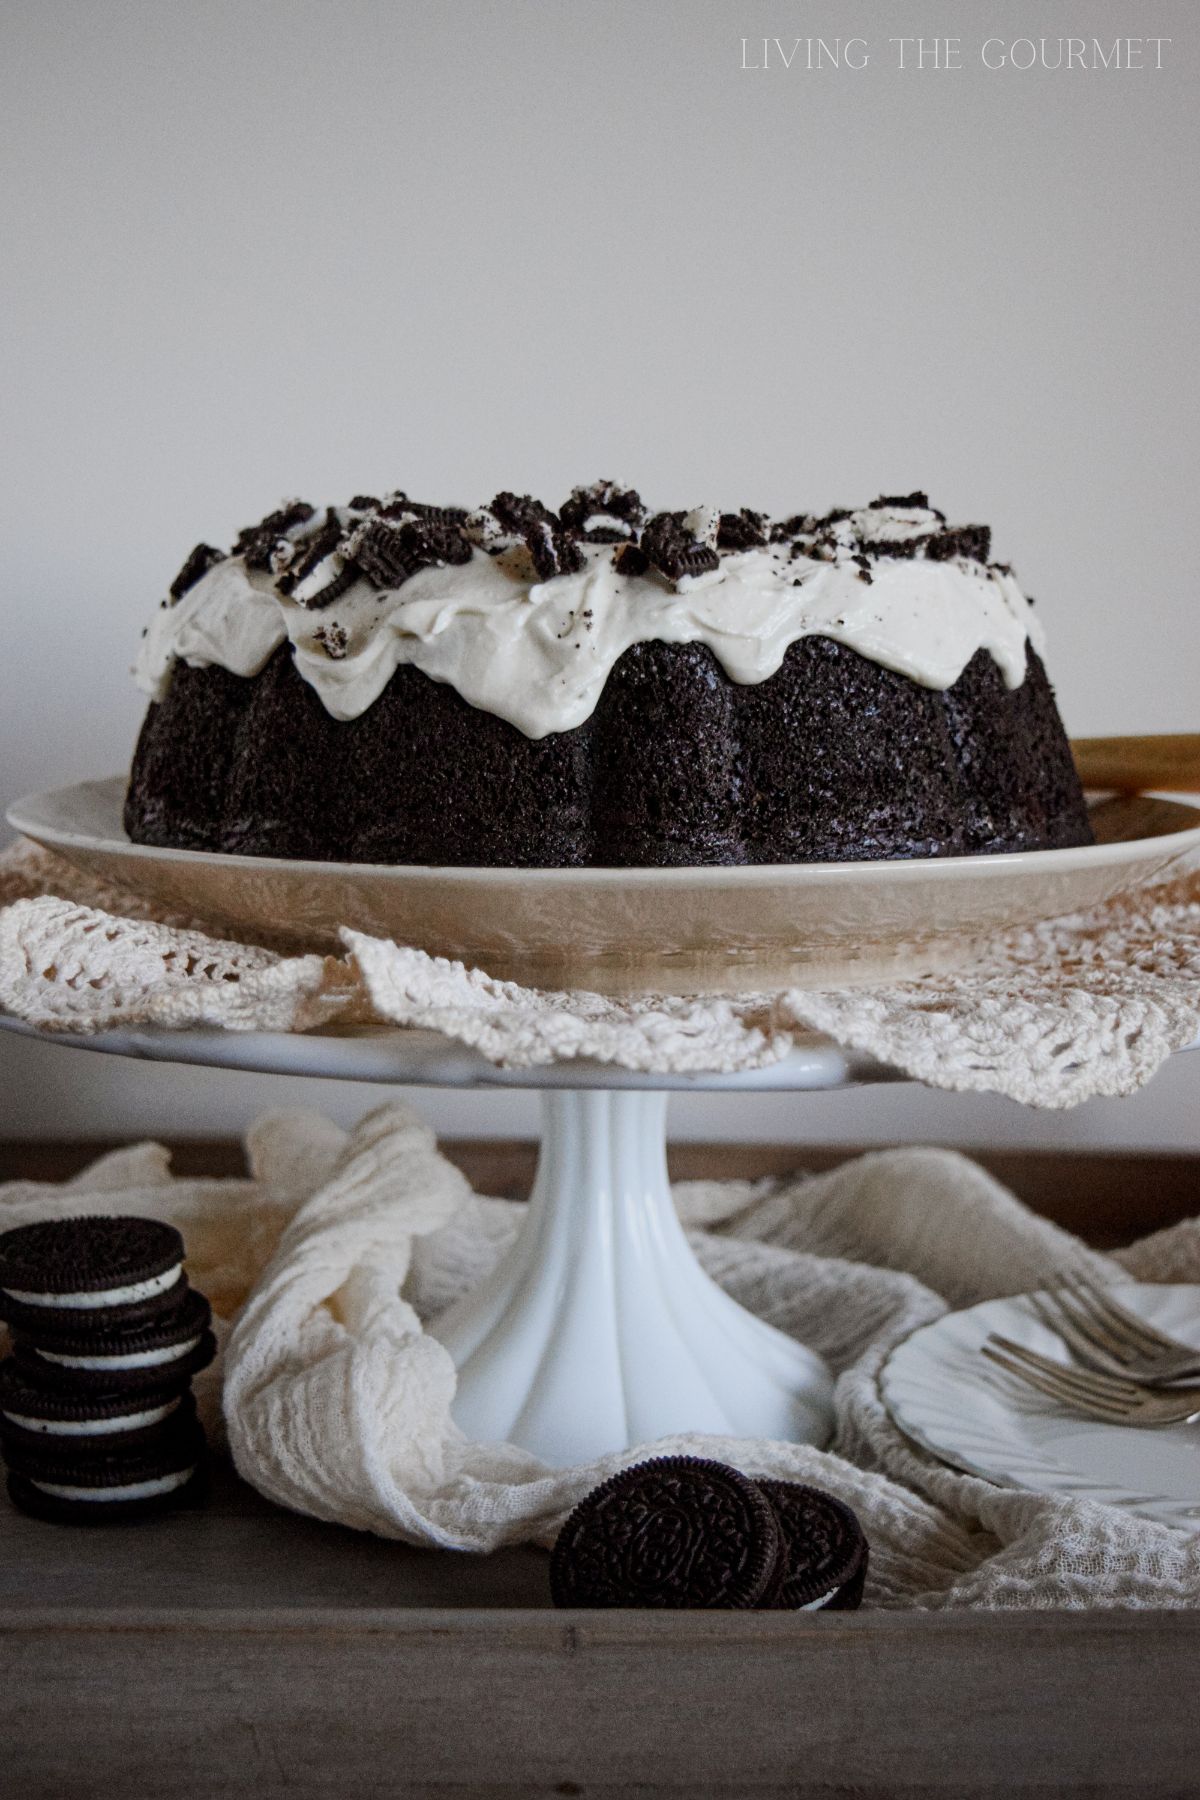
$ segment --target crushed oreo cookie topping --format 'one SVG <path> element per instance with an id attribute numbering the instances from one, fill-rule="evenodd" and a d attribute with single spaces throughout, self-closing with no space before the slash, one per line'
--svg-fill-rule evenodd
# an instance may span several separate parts
<path id="1" fill-rule="evenodd" d="M 456 522 L 436 517 L 422 517 L 409 510 L 401 511 L 394 507 L 382 511 L 378 517 L 367 521 L 349 540 L 348 549 L 361 573 L 378 589 L 397 589 L 421 568 L 469 562 L 472 548 Z"/>
<path id="2" fill-rule="evenodd" d="M 738 551 L 765 547 L 768 541 L 769 521 L 766 515 L 742 507 L 737 513 L 724 513 L 720 515 L 716 545 L 719 550 Z"/>
<path id="3" fill-rule="evenodd" d="M 561 508 L 559 516 L 564 527 L 593 543 L 620 543 L 633 540 L 646 518 L 646 510 L 639 494 L 634 489 L 623 489 L 610 480 L 602 480 L 589 487 L 576 487 Z"/>
<path id="4" fill-rule="evenodd" d="M 694 534 L 691 523 L 694 517 L 681 512 L 664 512 L 655 515 L 649 522 L 642 534 L 640 547 L 650 563 L 672 582 L 712 572 L 720 565 L 716 549 Z"/>
<path id="5" fill-rule="evenodd" d="M 348 634 L 345 628 L 336 622 L 320 625 L 313 634 L 313 639 L 332 660 L 341 660 L 346 656 L 348 645 Z"/>
<path id="6" fill-rule="evenodd" d="M 314 518 L 316 509 L 305 501 L 285 502 L 280 509 L 268 515 L 256 525 L 245 528 L 239 533 L 233 548 L 233 554 L 241 556 L 248 568 L 265 570 L 270 567 L 272 554 L 279 540 Z"/>
<path id="7" fill-rule="evenodd" d="M 489 509 L 503 528 L 518 535 L 525 543 L 539 578 L 545 582 L 558 575 L 578 572 L 585 565 L 577 537 L 567 531 L 561 518 L 531 496 L 521 496 L 505 491 L 494 496 Z"/>
<path id="8" fill-rule="evenodd" d="M 398 666 L 409 663 L 534 738 L 574 728 L 590 715 L 616 662 L 634 645 L 656 642 L 705 645 L 733 681 L 745 685 L 768 680 L 797 641 L 825 637 L 926 688 L 950 687 L 980 648 L 990 652 L 1010 689 L 1025 680 L 1027 641 L 1040 648 L 1041 632 L 1010 568 L 988 563 L 991 536 L 983 525 L 950 526 L 921 490 L 878 498 L 867 507 L 793 511 L 776 519 L 748 507 L 723 511 L 708 505 L 649 514 L 637 490 L 609 479 L 574 488 L 558 513 L 532 495 L 503 490 L 477 510 L 418 501 L 399 489 L 319 510 L 291 500 L 240 534 L 231 557 L 203 545 L 195 549 L 147 630 L 137 661 L 137 681 L 157 700 L 166 692 L 175 663 L 219 664 L 238 676 L 255 675 L 279 646 L 291 641 L 297 667 L 335 718 L 357 718 L 377 700 Z M 314 613 L 330 628 L 317 637 Z"/>
<path id="9" fill-rule="evenodd" d="M 225 552 L 204 543 L 199 543 L 193 549 L 169 588 L 169 595 L 172 602 L 178 602 L 209 569 L 225 559 Z"/>

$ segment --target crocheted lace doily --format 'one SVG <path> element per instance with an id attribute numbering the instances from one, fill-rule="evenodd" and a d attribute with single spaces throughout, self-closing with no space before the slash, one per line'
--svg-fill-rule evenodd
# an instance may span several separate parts
<path id="1" fill-rule="evenodd" d="M 89 1033 L 116 1026 L 211 1027 L 305 1031 L 336 1024 L 387 1023 L 435 1030 L 510 1068 L 584 1057 L 644 1072 L 734 1072 L 780 1060 L 804 1036 L 818 1031 L 934 1087 L 996 1092 L 1028 1104 L 1061 1109 L 1096 1095 L 1123 1096 L 1144 1085 L 1169 1055 L 1200 1037 L 1200 870 L 1194 867 L 1164 884 L 1131 891 L 1094 910 L 1001 936 L 969 969 L 900 984 L 724 997 L 650 996 L 631 1001 L 527 989 L 401 945 L 345 929 L 343 957 L 301 956 L 234 941 L 200 920 L 154 914 L 138 897 L 90 877 L 24 840 L 0 855 L 0 1008 L 47 1030 Z"/>

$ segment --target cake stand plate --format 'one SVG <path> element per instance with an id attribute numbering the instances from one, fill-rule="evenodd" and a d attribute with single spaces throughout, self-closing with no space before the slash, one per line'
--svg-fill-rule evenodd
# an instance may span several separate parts
<path id="1" fill-rule="evenodd" d="M 12 826 L 82 869 L 139 893 L 169 912 L 212 919 L 239 936 L 299 949 L 339 949 L 339 926 L 393 939 L 531 986 L 586 989 L 619 996 L 655 991 L 721 993 L 905 979 L 962 965 L 988 934 L 1091 907 L 1160 874 L 1181 855 L 1200 847 L 1200 809 L 1178 801 L 1141 796 L 1101 801 L 1091 811 L 1098 841 L 1092 846 L 1029 853 L 867 862 L 730 867 L 517 869 L 357 865 L 183 851 L 130 843 L 122 827 L 123 776 L 27 797 L 8 811 Z"/>
<path id="2" fill-rule="evenodd" d="M 432 1032 L 384 1030 L 312 1034 L 121 1030 L 80 1037 L 40 1032 L 20 1021 L 0 1016 L 0 1027 L 58 1045 L 158 1060 L 407 1085 L 543 1088 L 543 1131 L 534 1190 L 517 1241 L 489 1277 L 429 1327 L 458 1365 L 454 1418 L 473 1439 L 520 1444 L 554 1466 L 566 1466 L 684 1431 L 824 1444 L 832 1429 L 832 1378 L 818 1355 L 734 1303 L 699 1266 L 676 1215 L 667 1178 L 664 1131 L 667 1090 L 811 1091 L 899 1077 L 816 1036 L 766 1068 L 734 1075 L 660 1076 L 579 1062 L 529 1070 L 503 1070 Z"/>

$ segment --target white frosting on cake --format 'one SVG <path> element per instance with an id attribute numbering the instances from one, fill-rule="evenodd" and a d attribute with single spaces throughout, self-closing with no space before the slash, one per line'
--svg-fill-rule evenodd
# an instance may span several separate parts
<path id="1" fill-rule="evenodd" d="M 707 644 L 731 680 L 750 685 L 774 675 L 791 643 L 810 635 L 824 635 L 927 688 L 947 689 L 981 648 L 991 653 L 1011 689 L 1024 680 L 1027 642 L 1042 650 L 1041 628 L 1012 573 L 964 557 L 946 561 L 872 553 L 869 547 L 919 538 L 942 528 L 941 516 L 921 508 L 875 506 L 825 528 L 821 557 L 789 542 L 721 555 L 718 569 L 671 585 L 656 573 L 622 576 L 613 564 L 621 546 L 583 544 L 583 569 L 539 581 L 523 545 L 494 556 L 477 547 L 464 564 L 422 568 L 396 589 L 378 589 L 362 578 L 325 609 L 305 605 L 341 566 L 336 551 L 286 598 L 276 592 L 274 573 L 247 569 L 241 557 L 225 559 L 207 572 L 173 605 L 163 604 L 147 629 L 135 670 L 137 682 L 154 699 L 164 698 L 175 659 L 253 677 L 289 638 L 298 670 L 334 718 L 352 720 L 372 706 L 399 665 L 411 663 L 474 706 L 508 720 L 531 739 L 576 727 L 592 714 L 613 665 L 628 647 L 643 641 Z M 687 519 L 692 530 L 709 523 L 709 509 L 697 508 Z M 869 552 L 867 570 L 853 558 Z"/>

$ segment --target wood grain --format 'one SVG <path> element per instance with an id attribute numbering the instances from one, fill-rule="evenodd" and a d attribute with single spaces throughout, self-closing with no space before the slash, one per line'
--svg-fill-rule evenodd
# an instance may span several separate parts
<path id="1" fill-rule="evenodd" d="M 353 1800 L 641 1794 L 734 1800 L 734 1796 L 983 1799 L 1060 1795 L 1157 1800 L 1194 1793 L 1200 1730 L 1189 1695 L 1200 1649 L 1200 1615 L 1188 1613 L 759 1615 L 554 1612 L 547 1604 L 546 1557 L 530 1549 L 486 1558 L 416 1551 L 279 1511 L 219 1469 L 210 1506 L 127 1528 L 74 1530 L 31 1522 L 0 1504 L 0 1790 L 18 1800 L 219 1800 L 252 1792 L 258 1800 Z"/>
<path id="2" fill-rule="evenodd" d="M 1103 737 L 1071 740 L 1074 757 L 1084 787 L 1095 791 L 1200 793 L 1200 734 L 1163 734 L 1143 736 Z"/>
<path id="3" fill-rule="evenodd" d="M 210 1614 L 185 1631 L 163 1611 L 133 1612 L 105 1624 L 67 1612 L 14 1628 L 0 1617 L 0 1715 L 10 1793 L 64 1800 L 220 1800 L 233 1795 L 369 1800 L 422 1797 L 652 1794 L 703 1797 L 851 1795 L 863 1800 L 940 1795 L 956 1800 L 1057 1796 L 1193 1796 L 1199 1735 L 1183 1691 L 1185 1668 L 1200 1654 L 1200 1620 L 1194 1617 L 855 1617 L 811 1622 L 773 1616 L 463 1613 L 449 1626 L 441 1614 L 324 1611 L 301 1618 L 242 1610 Z M 35 1694 L 44 1726 L 31 1731 L 28 1704 Z"/>
<path id="4" fill-rule="evenodd" d="M 1035 1210 L 1099 1248 L 1113 1248 L 1200 1212 L 1200 1154 L 1177 1153 L 998 1150 L 984 1148 L 963 1150 Z M 879 1146 L 676 1143 L 670 1146 L 667 1159 L 673 1180 L 752 1178 L 803 1170 L 822 1171 Z M 476 1191 L 500 1197 L 525 1198 L 532 1184 L 537 1151 L 533 1142 L 451 1138 L 440 1140 L 440 1149 L 466 1173 Z M 0 1142 L 0 1180 L 62 1181 L 75 1174 L 116 1142 L 31 1142 Z M 174 1169 L 182 1175 L 228 1176 L 246 1172 L 242 1146 L 230 1140 L 178 1140 L 170 1142 Z"/>
<path id="5" fill-rule="evenodd" d="M 1200 1721 L 1191 1695 L 1200 1655 L 1200 1613 L 869 1613 L 831 1616 L 553 1612 L 543 1552 L 519 1548 L 485 1558 L 412 1549 L 275 1509 L 218 1462 L 208 1504 L 129 1527 L 69 1529 L 27 1519 L 0 1500 L 0 1793 L 27 1800 L 223 1800 L 253 1792 L 256 1800 L 515 1800 L 519 1797 L 661 1795 L 686 1800 L 917 1800 L 1050 1800 L 1181 1800 L 1200 1791 Z M 1107 1191 L 1115 1208 L 1131 1188 L 1144 1210 L 1196 1202 L 1199 1159 L 1028 1157 L 991 1158 L 1049 1201 L 1074 1182 L 1078 1205 L 1093 1204 L 1103 1165 L 1120 1166 Z M 676 1173 L 733 1175 L 782 1171 L 802 1154 L 787 1146 L 677 1146 Z M 452 1147 L 479 1187 L 494 1192 L 523 1192 L 533 1168 L 533 1146 L 465 1143 Z M 58 1179 L 95 1153 L 96 1145 L 6 1151 L 5 1171 Z M 236 1172 L 237 1146 L 187 1145 L 176 1159 L 187 1172 Z M 802 1152 L 809 1166 L 847 1151 Z"/>

